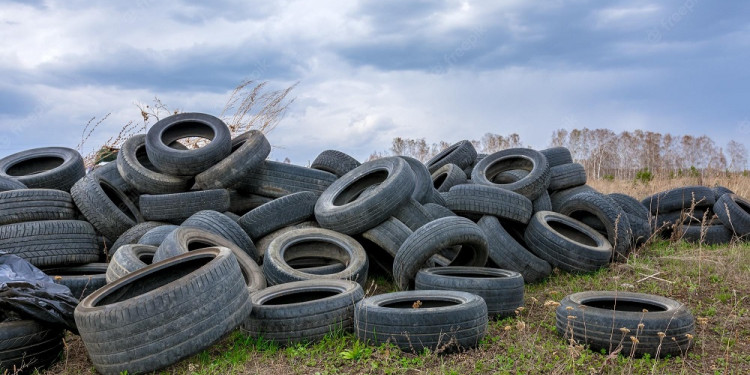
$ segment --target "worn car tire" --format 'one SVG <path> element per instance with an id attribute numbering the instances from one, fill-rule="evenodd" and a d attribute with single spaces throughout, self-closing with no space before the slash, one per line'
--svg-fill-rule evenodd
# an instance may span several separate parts
<path id="1" fill-rule="evenodd" d="M 0 225 L 10 224 L 29 221 L 52 220 L 68 220 L 75 219 L 77 215 L 77 211 L 70 194 L 63 191 L 52 189 L 21 189 L 8 191 L 0 192 Z"/>
<path id="2" fill-rule="evenodd" d="M 580 193 L 569 198 L 560 208 L 560 213 L 581 221 L 586 217 L 590 218 L 595 217 L 599 222 L 604 230 L 600 232 L 606 236 L 610 243 L 614 248 L 616 254 L 613 260 L 620 260 L 626 258 L 631 248 L 632 238 L 632 229 L 628 217 L 616 202 L 607 196 L 600 193 Z"/>
<path id="3" fill-rule="evenodd" d="M 523 223 L 527 223 L 532 214 L 533 208 L 532 203 L 529 199 L 522 195 L 505 189 L 494 186 L 471 184 L 454 186 L 446 195 L 447 208 L 458 214 L 469 214 L 481 216 L 486 215 L 490 215 Z"/>
<path id="4" fill-rule="evenodd" d="M 133 244 L 125 244 L 115 253 L 107 267 L 105 275 L 105 281 L 109 283 L 113 282 L 129 274 L 145 267 L 153 263 L 153 258 L 157 249 L 156 246 Z"/>
<path id="5" fill-rule="evenodd" d="M 393 275 L 397 287 L 403 290 L 410 288 L 419 269 L 433 256 L 437 254 L 443 249 L 461 244 L 461 249 L 450 265 L 455 265 L 479 267 L 484 266 L 488 257 L 488 245 L 486 237 L 480 228 L 473 222 L 465 218 L 456 216 L 438 219 L 427 224 L 412 233 L 400 247 L 394 259 Z"/>
<path id="6" fill-rule="evenodd" d="M 488 325 L 487 305 L 481 297 L 474 294 L 457 291 L 435 290 L 417 290 L 382 294 L 363 299 L 355 305 L 354 318 L 354 328 L 357 338 L 361 341 L 377 345 L 388 343 L 395 345 L 405 352 L 421 353 L 426 349 L 439 353 L 474 348 L 478 345 L 486 333 Z"/>
<path id="7" fill-rule="evenodd" d="M 590 346 L 594 351 L 604 350 L 608 352 L 618 351 L 624 356 L 634 355 L 639 357 L 647 353 L 653 358 L 663 357 L 668 355 L 675 356 L 683 354 L 695 343 L 691 340 L 695 334 L 694 319 L 687 307 L 678 301 L 655 295 L 617 291 L 589 291 L 567 295 L 556 309 L 556 326 L 558 334 L 565 337 Z"/>
<path id="8" fill-rule="evenodd" d="M 146 150 L 148 158 L 155 167 L 164 173 L 177 176 L 194 176 L 217 164 L 229 155 L 231 151 L 231 136 L 228 126 L 221 120 L 211 115 L 200 113 L 180 113 L 161 119 L 148 130 L 146 137 Z M 177 140 L 189 137 L 201 137 L 211 141 L 198 149 L 182 150 L 168 146 Z"/>
<path id="9" fill-rule="evenodd" d="M 73 220 L 51 220 L 43 221 L 27 222 L 0 226 L 0 251 L 17 255 L 25 259 L 37 267 L 46 267 L 83 264 L 97 262 L 101 255 L 97 241 L 97 236 L 93 226 L 89 222 Z"/>
<path id="10" fill-rule="evenodd" d="M 578 221 L 567 216 L 549 211 L 543 211 L 534 215 L 530 221 L 525 233 L 524 238 L 527 245 L 532 252 L 552 265 L 569 272 L 592 272 L 604 267 L 608 264 L 613 253 L 612 246 L 605 237 L 590 227 Z"/>
<path id="11" fill-rule="evenodd" d="M 325 150 L 318 155 L 313 161 L 310 167 L 316 169 L 331 173 L 339 177 L 340 177 L 361 165 L 361 163 L 347 154 L 336 150 Z"/>
<path id="12" fill-rule="evenodd" d="M 219 212 L 211 210 L 203 210 L 194 214 L 184 221 L 180 226 L 199 228 L 219 235 L 231 241 L 248 254 L 258 253 L 256 248 L 251 239 L 238 223 L 228 216 Z"/>
<path id="13" fill-rule="evenodd" d="M 692 204 L 695 203 L 695 208 L 713 207 L 715 200 L 715 194 L 711 188 L 703 186 L 688 186 L 673 189 L 655 194 L 644 199 L 641 203 L 645 206 L 655 215 L 659 213 L 677 211 L 685 209 L 690 209 Z"/>
<path id="14" fill-rule="evenodd" d="M 449 266 L 422 269 L 417 274 L 415 281 L 415 290 L 450 290 L 461 291 L 475 294 L 483 298 L 487 306 L 489 318 L 514 316 L 518 307 L 522 307 L 524 303 L 524 279 L 519 272 L 493 268 L 479 267 L 461 267 Z"/>
<path id="15" fill-rule="evenodd" d="M 454 164 L 445 164 L 434 172 L 431 176 L 433 187 L 439 192 L 447 192 L 454 186 L 468 183 L 467 182 L 467 177 L 463 170 Z"/>
<path id="16" fill-rule="evenodd" d="M 42 147 L 19 152 L 0 159 L 0 177 L 12 178 L 30 188 L 37 188 L 54 189 L 69 192 L 72 186 L 80 179 L 85 176 L 85 170 L 83 158 L 76 150 L 62 147 Z"/>
<path id="17" fill-rule="evenodd" d="M 136 224 L 144 221 L 142 214 L 132 201 L 121 191 L 100 176 L 86 176 L 77 182 L 71 189 L 71 196 L 76 205 L 86 219 L 100 232 L 107 238 L 114 240 Z"/>
<path id="18" fill-rule="evenodd" d="M 189 217 L 198 212 L 205 210 L 226 211 L 229 207 L 229 192 L 225 189 L 212 189 L 169 194 L 151 195 L 145 194 L 140 196 L 140 204 L 141 212 L 146 220 L 156 220 L 171 221 L 180 223 Z"/>
<path id="19" fill-rule="evenodd" d="M 549 185 L 550 181 L 550 170 L 549 165 L 544 155 L 535 150 L 522 148 L 514 148 L 500 151 L 487 156 L 476 165 L 472 172 L 472 182 L 476 184 L 500 187 L 520 194 L 532 200 L 538 198 Z M 498 184 L 491 181 L 498 175 L 503 172 L 517 169 L 525 170 L 529 172 L 527 176 L 515 182 L 504 184 Z"/>
<path id="20" fill-rule="evenodd" d="M 462 140 L 441 151 L 427 162 L 425 163 L 430 173 L 433 173 L 446 164 L 455 164 L 462 170 L 472 165 L 477 157 L 477 153 L 471 142 L 467 140 Z"/>
<path id="21" fill-rule="evenodd" d="M 105 286 L 86 298 L 76 307 L 74 316 L 83 342 L 94 367 L 102 374 L 138 373 L 155 371 L 204 350 L 242 323 L 252 309 L 249 293 L 242 282 L 242 274 L 231 250 L 219 248 L 209 248 L 191 252 L 141 269 Z"/>
<path id="22" fill-rule="evenodd" d="M 196 185 L 199 189 L 204 190 L 233 187 L 246 178 L 248 174 L 260 165 L 270 153 L 272 147 L 262 132 L 255 130 L 251 130 L 232 139 L 231 144 L 231 151 L 229 155 L 214 165 L 196 175 L 195 180 Z"/>
<path id="23" fill-rule="evenodd" d="M 28 187 L 14 178 L 9 177 L 0 175 L 0 192 L 12 190 L 27 189 Z"/>
<path id="24" fill-rule="evenodd" d="M 275 285 L 295 281 L 318 279 L 342 279 L 355 281 L 362 285 L 366 282 L 369 264 L 368 259 L 363 247 L 352 237 L 333 231 L 321 228 L 301 228 L 286 232 L 273 240 L 269 245 L 264 258 L 263 268 L 268 284 Z M 345 269 L 331 274 L 314 274 L 293 268 L 288 262 L 304 258 L 321 258 L 334 260 L 338 263 L 345 265 Z"/>
<path id="25" fill-rule="evenodd" d="M 322 340 L 325 336 L 341 332 L 352 332 L 354 307 L 364 296 L 363 288 L 358 284 L 349 280 L 319 279 L 292 282 L 273 286 L 252 294 L 252 311 L 240 328 L 243 332 L 254 338 L 262 338 L 280 345 L 288 345 L 298 343 L 312 343 Z"/>
<path id="26" fill-rule="evenodd" d="M 309 191 L 319 195 L 338 178 L 337 176 L 331 173 L 320 170 L 285 163 L 266 160 L 248 174 L 242 182 L 238 184 L 235 188 L 244 194 L 253 194 L 273 198 L 279 198 L 291 194 L 304 191 Z"/>
<path id="27" fill-rule="evenodd" d="M 153 246 L 157 247 L 160 246 L 164 239 L 173 231 L 180 227 L 176 225 L 169 224 L 167 225 L 163 225 L 152 229 L 143 234 L 137 242 L 137 244 Z"/>
<path id="28" fill-rule="evenodd" d="M 547 189 L 553 191 L 566 189 L 577 186 L 586 185 L 587 180 L 586 172 L 582 164 L 577 163 L 561 164 L 554 167 L 550 167 L 550 182 Z"/>
<path id="29" fill-rule="evenodd" d="M 316 219 L 321 226 L 348 235 L 359 234 L 388 219 L 402 205 L 411 197 L 415 187 L 414 174 L 408 164 L 403 159 L 395 157 L 389 157 L 368 162 L 356 168 L 337 180 L 326 189 L 316 203 L 314 210 Z M 365 194 L 364 192 L 373 185 L 379 185 Z"/>
<path id="30" fill-rule="evenodd" d="M 573 163 L 573 159 L 571 154 L 568 148 L 564 147 L 554 147 L 545 149 L 539 151 L 546 157 L 551 168 L 560 165 L 566 164 Z"/>
<path id="31" fill-rule="evenodd" d="M 303 191 L 281 197 L 260 206 L 240 217 L 238 223 L 251 239 L 257 240 L 279 229 L 309 220 L 314 217 L 314 209 L 319 196 L 316 193 L 308 191 Z"/>
<path id="32" fill-rule="evenodd" d="M 714 205 L 714 211 L 724 225 L 739 237 L 747 238 L 750 233 L 750 201 L 740 197 L 735 194 L 723 194 Z"/>

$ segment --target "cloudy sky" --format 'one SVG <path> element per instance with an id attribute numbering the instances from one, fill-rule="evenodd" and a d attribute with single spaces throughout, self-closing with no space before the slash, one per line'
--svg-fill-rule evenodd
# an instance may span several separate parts
<path id="1" fill-rule="evenodd" d="M 467 1 L 216 1 L 210 2 L 141 0 L 109 2 L 73 1 L 5 1 L 0 4 L 0 156 L 33 147 L 59 145 L 73 147 L 80 142 L 83 127 L 90 118 L 111 114 L 88 140 L 86 152 L 103 142 L 130 120 L 141 120 L 135 103 L 149 103 L 156 96 L 171 108 L 219 115 L 233 88 L 244 79 L 265 80 L 278 89 L 299 82 L 292 94 L 297 99 L 269 138 L 275 147 L 272 158 L 289 157 L 294 163 L 306 164 L 324 149 L 334 148 L 364 160 L 373 151 L 387 150 L 393 137 L 426 138 L 428 142 L 479 139 L 486 131 L 501 134 L 519 133 L 523 142 L 535 148 L 546 147 L 555 128 L 607 127 L 617 132 L 633 128 L 677 134 L 711 135 L 721 147 L 733 139 L 750 143 L 750 108 L 748 101 L 750 74 L 750 2 L 693 0 L 637 1 L 554 0 L 539 2 L 509 0 Z"/>

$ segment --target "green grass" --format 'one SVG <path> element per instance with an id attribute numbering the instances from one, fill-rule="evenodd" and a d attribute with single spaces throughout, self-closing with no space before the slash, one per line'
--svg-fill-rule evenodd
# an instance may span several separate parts
<path id="1" fill-rule="evenodd" d="M 283 347 L 235 332 L 209 349 L 161 372 L 165 374 L 353 374 L 457 374 L 516 373 L 543 374 L 693 374 L 750 373 L 750 296 L 750 244 L 699 247 L 681 242 L 660 241 L 634 253 L 626 261 L 590 274 L 579 275 L 556 272 L 544 282 L 526 286 L 525 306 L 513 317 L 489 322 L 488 334 L 476 349 L 445 355 L 430 353 L 405 353 L 390 345 L 373 346 L 362 343 L 351 334 L 336 332 L 317 343 Z M 688 305 L 696 318 L 696 334 L 692 350 L 682 357 L 661 359 L 628 357 L 623 355 L 610 356 L 564 340 L 555 330 L 554 310 L 556 302 L 568 294 L 586 290 L 619 290 L 652 293 L 674 298 Z M 48 374 L 94 374 L 79 338 L 69 335 L 67 363 L 57 364 Z M 376 294 L 395 290 L 391 281 L 383 277 L 370 279 L 368 294 Z"/>

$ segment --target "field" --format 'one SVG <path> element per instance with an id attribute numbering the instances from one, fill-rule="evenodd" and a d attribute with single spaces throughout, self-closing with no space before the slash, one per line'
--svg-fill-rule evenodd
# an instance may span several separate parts
<path id="1" fill-rule="evenodd" d="M 166 374 L 346 374 L 354 373 L 425 374 L 543 373 L 548 374 L 694 374 L 750 373 L 750 243 L 738 243 L 717 247 L 658 240 L 653 241 L 630 255 L 626 262 L 613 264 L 593 274 L 575 275 L 557 272 L 541 284 L 527 285 L 525 306 L 517 311 L 517 317 L 491 322 L 488 334 L 477 349 L 446 355 L 438 353 L 404 353 L 390 346 L 373 347 L 359 343 L 352 334 L 332 333 L 324 342 L 283 348 L 234 332 L 212 348 L 160 372 Z M 567 341 L 556 333 L 554 311 L 557 302 L 567 294 L 586 290 L 616 290 L 652 293 L 674 298 L 688 305 L 696 319 L 696 334 L 686 356 L 665 359 L 632 358 L 626 353 L 611 355 L 592 352 L 574 342 Z M 625 181 L 592 181 L 591 185 L 602 192 L 624 192 L 639 198 L 672 187 L 701 183 L 711 186 L 719 183 L 746 197 L 750 196 L 750 177 L 738 177 L 700 180 L 694 179 L 655 180 L 647 185 Z M 66 341 L 67 348 L 62 361 L 44 374 L 89 374 L 95 372 L 79 337 L 68 334 Z M 368 282 L 367 295 L 394 291 L 394 286 L 383 276 L 374 276 Z"/>

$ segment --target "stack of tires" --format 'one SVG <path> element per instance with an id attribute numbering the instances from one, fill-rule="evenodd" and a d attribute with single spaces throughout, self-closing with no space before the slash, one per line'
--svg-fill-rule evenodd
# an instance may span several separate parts
<path id="1" fill-rule="evenodd" d="M 309 168 L 267 160 L 271 147 L 262 132 L 250 131 L 231 139 L 228 127 L 217 117 L 198 113 L 183 113 L 160 120 L 145 134 L 126 139 L 115 161 L 84 174 L 81 156 L 74 150 L 55 148 L 29 150 L 0 160 L 0 203 L 0 250 L 18 254 L 63 280 L 84 280 L 75 319 L 94 366 L 102 373 L 152 372 L 202 350 L 237 326 L 250 335 L 284 345 L 319 340 L 333 332 L 353 332 L 365 342 L 395 344 L 406 351 L 452 351 L 475 347 L 483 339 L 490 318 L 512 316 L 523 303 L 524 283 L 540 282 L 556 268 L 570 272 L 593 272 L 622 257 L 651 236 L 652 212 L 638 201 L 624 195 L 604 195 L 585 185 L 585 170 L 573 161 L 567 149 L 510 149 L 479 156 L 470 141 L 457 142 L 424 164 L 410 157 L 388 157 L 363 163 L 340 151 L 326 150 L 319 154 Z M 746 230 L 747 205 L 727 193 L 717 202 L 727 207 L 735 233 Z M 363 286 L 373 272 L 392 278 L 401 291 L 365 298 Z M 188 150 L 180 141 L 193 136 L 205 139 L 202 146 Z"/>

